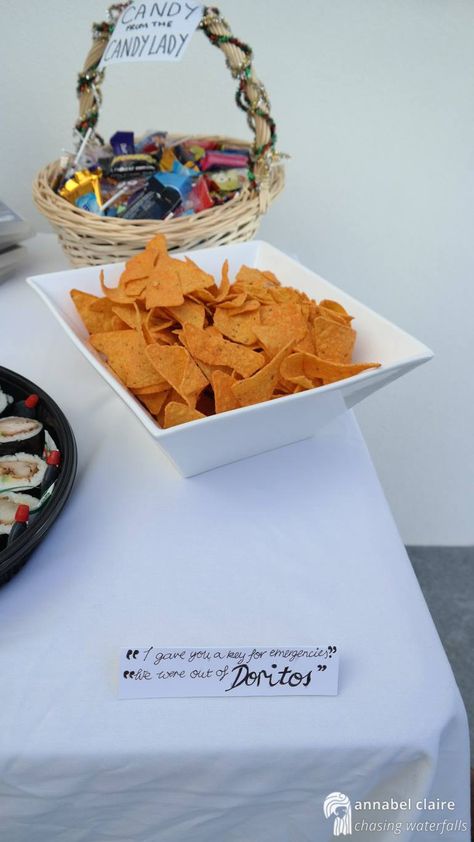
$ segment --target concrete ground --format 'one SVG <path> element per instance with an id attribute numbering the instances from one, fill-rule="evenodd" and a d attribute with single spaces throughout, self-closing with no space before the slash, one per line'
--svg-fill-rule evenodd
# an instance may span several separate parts
<path id="1" fill-rule="evenodd" d="M 474 547 L 459 548 L 437 547 L 418 547 L 407 547 L 408 553 L 449 660 L 465 704 L 470 724 L 472 765 L 474 766 Z"/>

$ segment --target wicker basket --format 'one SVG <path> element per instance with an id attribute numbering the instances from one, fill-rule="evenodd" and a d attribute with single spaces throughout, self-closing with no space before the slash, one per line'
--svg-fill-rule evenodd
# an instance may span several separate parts
<path id="1" fill-rule="evenodd" d="M 249 150 L 251 154 L 253 181 L 228 202 L 193 215 L 174 218 L 165 221 L 147 220 L 132 221 L 115 217 L 102 217 L 78 208 L 56 193 L 53 188 L 60 173 L 60 161 L 49 164 L 39 172 L 33 184 L 33 199 L 40 212 L 46 216 L 58 234 L 62 247 L 73 265 L 80 266 L 122 261 L 142 250 L 148 241 L 158 232 L 166 236 L 169 248 L 187 250 L 208 245 L 219 245 L 251 239 L 257 231 L 260 217 L 284 187 L 284 169 L 274 147 L 276 138 L 274 123 L 270 116 L 270 104 L 262 85 L 253 72 L 251 50 L 233 37 L 228 25 L 216 8 L 206 8 L 200 26 L 211 42 L 223 51 L 229 70 L 239 82 L 236 101 L 247 113 L 248 122 L 254 134 L 253 143 L 226 137 L 215 138 Z M 79 118 L 76 127 L 83 135 L 88 126 L 96 127 L 101 99 L 100 86 L 104 73 L 96 70 L 113 28 L 111 21 L 115 22 L 126 3 L 110 7 L 108 23 L 93 25 L 94 40 L 86 60 L 81 78 L 92 82 L 79 92 Z"/>

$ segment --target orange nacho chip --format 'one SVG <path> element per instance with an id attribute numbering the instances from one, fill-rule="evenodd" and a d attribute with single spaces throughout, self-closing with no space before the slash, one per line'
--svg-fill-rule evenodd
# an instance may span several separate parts
<path id="1" fill-rule="evenodd" d="M 147 357 L 142 340 L 138 333 L 133 330 L 123 330 L 93 334 L 90 338 L 90 342 L 95 349 L 104 354 L 110 367 L 129 388 L 143 387 L 156 384 L 157 378 L 157 373 Z"/>
<path id="2" fill-rule="evenodd" d="M 126 328 L 126 323 L 114 313 L 112 303 L 107 299 L 101 299 L 96 296 L 73 289 L 70 292 L 71 297 L 87 329 L 90 334 L 105 331 L 122 330 Z"/>
<path id="3" fill-rule="evenodd" d="M 351 360 L 356 337 L 355 331 L 351 328 L 349 324 L 342 324 L 325 318 L 321 316 L 315 319 L 313 325 L 313 333 L 314 349 L 318 357 L 338 363 L 350 363 Z"/>
<path id="4" fill-rule="evenodd" d="M 245 347 L 223 339 L 220 335 L 212 334 L 208 331 L 196 328 L 192 325 L 186 324 L 183 329 L 184 340 L 192 356 L 210 365 L 227 366 L 245 377 L 249 376 L 262 367 L 265 361 L 262 355 Z"/>
<path id="5" fill-rule="evenodd" d="M 212 375 L 212 384 L 215 402 L 215 412 L 219 413 L 231 410 L 239 407 L 240 405 L 232 390 L 233 385 L 238 381 L 232 376 L 219 370 L 215 370 Z"/>
<path id="6" fill-rule="evenodd" d="M 168 252 L 166 238 L 163 234 L 156 234 L 148 243 L 145 249 L 145 253 L 152 253 L 155 258 L 160 254 L 167 254 Z"/>
<path id="7" fill-rule="evenodd" d="M 155 383 L 145 387 L 136 387 L 132 389 L 133 392 L 137 397 L 154 395 L 161 392 L 169 390 L 170 386 L 168 382 L 164 379 L 160 379 Z M 159 376 L 157 373 L 157 379 Z"/>
<path id="8" fill-rule="evenodd" d="M 229 309 L 230 310 L 235 310 L 240 309 L 244 306 L 247 299 L 247 293 L 240 293 L 239 295 L 227 297 L 220 302 L 219 303 L 219 310 Z M 255 302 L 256 306 L 250 309 L 258 309 L 259 305 L 259 302 Z"/>
<path id="9" fill-rule="evenodd" d="M 223 264 L 221 272 L 221 282 L 218 290 L 214 299 L 215 303 L 222 303 L 226 298 L 229 292 L 230 286 L 228 260 L 226 259 Z"/>
<path id="10" fill-rule="evenodd" d="M 310 353 L 315 355 L 315 347 L 313 335 L 313 331 L 309 329 L 303 338 L 298 341 L 295 346 L 295 351 L 302 351 Z"/>
<path id="11" fill-rule="evenodd" d="M 274 274 L 270 272 L 261 270 L 256 268 L 243 265 L 239 270 L 236 276 L 236 285 L 243 284 L 250 289 L 253 285 L 267 289 L 274 287 L 279 287 L 280 283 Z"/>
<path id="12" fill-rule="evenodd" d="M 107 287 L 105 283 L 104 273 L 101 269 L 99 277 L 102 291 L 105 297 L 114 303 L 119 304 L 126 304 L 133 303 L 133 296 L 128 296 L 125 289 L 120 287 Z"/>
<path id="13" fill-rule="evenodd" d="M 246 406 L 262 402 L 271 399 L 278 384 L 280 375 L 280 366 L 285 358 L 290 353 L 293 342 L 290 342 L 282 349 L 278 353 L 267 365 L 251 377 L 240 381 L 236 383 L 232 386 L 232 391 L 240 406 Z"/>
<path id="14" fill-rule="evenodd" d="M 296 376 L 304 376 L 315 385 L 322 385 L 314 381 L 320 381 L 324 384 L 330 383 L 356 375 L 370 368 L 376 368 L 381 365 L 377 363 L 346 364 L 338 363 L 334 363 L 311 354 L 298 352 L 287 357 L 283 362 L 281 368 L 281 375 L 286 379 L 291 381 Z"/>
<path id="15" fill-rule="evenodd" d="M 158 415 L 168 399 L 169 395 L 169 391 L 165 391 L 154 394 L 137 396 L 142 404 L 144 405 L 151 414 L 156 416 Z"/>
<path id="16" fill-rule="evenodd" d="M 119 285 L 122 286 L 130 282 L 147 278 L 152 271 L 158 255 L 148 244 L 144 252 L 140 252 L 129 259 L 123 272 L 120 278 Z"/>
<path id="17" fill-rule="evenodd" d="M 203 328 L 205 320 L 205 310 L 204 305 L 186 298 L 183 303 L 183 304 L 177 307 L 169 307 L 167 308 L 175 320 L 182 325 L 189 323 L 195 325 L 196 327 Z"/>
<path id="18" fill-rule="evenodd" d="M 183 305 L 184 298 L 177 266 L 178 261 L 176 261 L 164 254 L 160 254 L 155 267 L 147 282 L 145 303 L 147 309 L 158 307 L 171 307 Z"/>
<path id="19" fill-rule="evenodd" d="M 164 429 L 192 421 L 201 419 L 206 417 L 204 414 L 184 404 L 173 402 L 169 402 L 165 408 L 163 425 Z"/>
<path id="20" fill-rule="evenodd" d="M 211 384 L 213 373 L 219 371 L 232 376 L 233 371 L 229 366 L 223 366 L 209 365 L 200 360 L 196 358 L 195 361 L 209 382 Z"/>
<path id="21" fill-rule="evenodd" d="M 132 280 L 121 284 L 121 287 L 130 299 L 135 300 L 139 298 L 143 300 L 147 283 L 147 278 L 143 278 L 139 280 Z"/>
<path id="22" fill-rule="evenodd" d="M 256 327 L 254 331 L 258 339 L 261 343 L 269 360 L 291 341 L 297 342 L 303 339 L 308 331 L 308 323 L 303 313 L 301 303 L 290 302 L 289 303 L 266 305 L 261 308 L 261 325 Z"/>
<path id="23" fill-rule="evenodd" d="M 353 317 L 349 315 L 343 306 L 337 302 L 332 300 L 324 299 L 319 303 L 319 307 L 324 309 L 327 315 L 331 314 L 333 318 L 337 318 L 342 320 L 346 323 L 350 323 Z"/>
<path id="24" fill-rule="evenodd" d="M 135 328 L 137 323 L 136 318 L 136 308 L 134 304 L 116 304 L 111 306 L 113 311 L 129 328 Z"/>
<path id="25" fill-rule="evenodd" d="M 214 278 L 199 267 L 191 259 L 187 258 L 183 261 L 176 261 L 176 266 L 183 294 L 188 295 L 195 292 L 204 290 L 214 285 Z"/>
<path id="26" fill-rule="evenodd" d="M 218 306 L 214 313 L 214 326 L 226 337 L 237 343 L 244 345 L 250 345 L 255 343 L 257 337 L 254 328 L 260 324 L 260 315 L 257 309 L 249 312 L 241 312 L 235 313 L 230 309 L 223 309 L 223 306 Z"/>
<path id="27" fill-rule="evenodd" d="M 195 406 L 198 396 L 208 384 L 208 381 L 185 348 L 181 346 L 170 346 L 150 345 L 145 349 L 149 359 L 155 369 L 175 390 L 186 402 L 190 406 Z"/>

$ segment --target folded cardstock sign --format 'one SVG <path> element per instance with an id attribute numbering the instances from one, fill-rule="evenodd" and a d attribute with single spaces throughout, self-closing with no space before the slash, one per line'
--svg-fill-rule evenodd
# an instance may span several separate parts
<path id="1" fill-rule="evenodd" d="M 110 65 L 123 62 L 164 61 L 180 61 L 202 16 L 204 7 L 193 2 L 181 2 L 177 0 L 144 0 L 129 5 L 120 16 L 99 64 L 99 70 L 103 70 Z"/>
<path id="2" fill-rule="evenodd" d="M 121 653 L 120 668 L 119 697 L 125 699 L 218 696 L 229 698 L 236 696 L 317 695 L 337 695 L 338 687 L 339 653 L 336 645 L 322 646 L 284 647 L 161 648 L 153 646 L 124 648 Z"/>

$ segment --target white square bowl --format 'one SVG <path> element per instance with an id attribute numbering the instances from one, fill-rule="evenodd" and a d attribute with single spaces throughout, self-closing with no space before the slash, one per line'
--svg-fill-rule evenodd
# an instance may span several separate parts
<path id="1" fill-rule="evenodd" d="M 430 349 L 388 321 L 272 246 L 262 241 L 250 242 L 173 255 L 179 258 L 188 255 L 205 270 L 219 278 L 223 260 L 228 259 L 231 280 L 242 264 L 274 272 L 282 283 L 302 290 L 318 301 L 325 298 L 338 300 L 354 318 L 353 324 L 357 332 L 354 361 L 382 362 L 381 368 L 368 370 L 356 376 L 311 390 L 223 413 L 167 429 L 161 429 L 152 417 L 105 365 L 101 357 L 88 343 L 88 334 L 68 294 L 73 287 L 92 294 L 101 295 L 99 276 L 100 266 L 88 267 L 32 277 L 27 281 L 44 301 L 77 347 L 128 406 L 146 428 L 183 476 L 190 476 L 312 436 L 329 421 L 364 398 L 432 357 Z M 124 264 L 103 266 L 107 286 L 116 285 Z"/>

